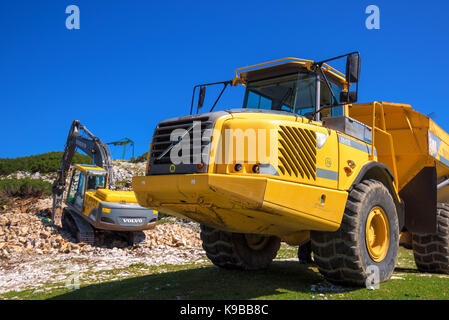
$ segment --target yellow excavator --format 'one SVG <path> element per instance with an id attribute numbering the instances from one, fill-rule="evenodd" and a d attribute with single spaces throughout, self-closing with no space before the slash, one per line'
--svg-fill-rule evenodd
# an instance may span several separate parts
<path id="1" fill-rule="evenodd" d="M 113 183 L 112 159 L 107 145 L 94 135 L 76 119 L 70 128 L 60 168 L 57 173 L 57 177 L 53 185 L 53 198 L 52 221 L 62 224 L 63 228 L 69 230 L 78 241 L 90 244 L 95 244 L 95 235 L 101 230 L 107 230 L 114 233 L 132 244 L 145 241 L 145 234 L 141 231 L 152 228 L 157 220 L 157 211 L 145 208 L 138 204 L 133 191 L 119 191 L 110 189 Z M 81 150 L 93 159 L 94 165 L 84 164 L 76 164 L 71 168 L 73 157 L 77 149 Z M 70 171 L 70 181 L 66 181 Z M 63 209 L 63 202 L 67 205 Z"/>
<path id="2" fill-rule="evenodd" d="M 275 257 L 282 241 L 303 247 L 310 243 L 314 261 L 326 279 L 337 284 L 363 286 L 372 280 L 383 282 L 391 277 L 397 260 L 400 234 L 412 236 L 412 246 L 418 270 L 428 272 L 449 273 L 449 135 L 430 119 L 406 104 L 379 102 L 357 104 L 361 62 L 360 53 L 352 53 L 322 61 L 287 58 L 237 69 L 233 80 L 195 86 L 190 115 L 159 122 L 152 138 L 145 176 L 134 177 L 132 185 L 140 205 L 200 223 L 203 246 L 209 259 L 217 266 L 247 270 L 266 268 Z M 212 112 L 222 93 L 228 86 L 246 86 L 243 108 Z M 209 113 L 198 113 L 204 103 L 207 86 L 222 84 L 223 88 Z M 329 66 L 327 62 L 346 58 L 346 74 Z M 195 92 L 199 91 L 197 114 L 192 114 Z"/>

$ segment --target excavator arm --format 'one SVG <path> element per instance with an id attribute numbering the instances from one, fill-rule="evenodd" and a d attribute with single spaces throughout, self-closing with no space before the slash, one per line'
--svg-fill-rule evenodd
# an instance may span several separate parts
<path id="1" fill-rule="evenodd" d="M 70 128 L 60 168 L 57 173 L 57 177 L 54 182 L 52 190 L 53 194 L 52 221 L 55 222 L 55 219 L 60 219 L 63 199 L 63 194 L 65 190 L 67 177 L 70 169 L 71 164 L 77 148 L 84 152 L 93 159 L 93 161 L 97 166 L 105 169 L 108 173 L 108 184 L 109 188 L 113 185 L 112 160 L 108 146 L 104 143 L 77 120 L 74 120 Z M 81 132 L 84 132 L 86 136 L 81 135 Z"/>

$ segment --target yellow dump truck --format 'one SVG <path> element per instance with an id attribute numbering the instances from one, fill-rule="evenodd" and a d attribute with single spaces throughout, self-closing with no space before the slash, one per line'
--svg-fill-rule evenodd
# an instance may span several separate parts
<path id="1" fill-rule="evenodd" d="M 350 285 L 364 285 L 373 279 L 382 282 L 390 278 L 396 264 L 400 233 L 413 235 L 413 249 L 417 266 L 421 271 L 449 273 L 449 187 L 449 136 L 428 117 L 414 110 L 409 105 L 384 102 L 356 104 L 360 71 L 360 54 L 354 53 L 319 62 L 294 58 L 288 58 L 237 69 L 233 80 L 196 86 L 192 100 L 191 115 L 162 121 L 155 130 L 149 151 L 146 175 L 133 178 L 133 188 L 141 206 L 200 222 L 204 250 L 212 262 L 220 267 L 253 270 L 267 267 L 275 257 L 282 241 L 295 245 L 304 245 L 310 240 L 314 261 L 325 278 L 335 283 Z M 246 86 L 243 108 L 212 112 L 226 86 Z M 221 84 L 224 88 L 208 113 L 198 113 L 203 104 L 207 86 Z M 329 66 L 327 62 L 342 58 L 347 58 L 345 74 Z M 199 90 L 197 115 L 193 113 L 193 100 Z"/>

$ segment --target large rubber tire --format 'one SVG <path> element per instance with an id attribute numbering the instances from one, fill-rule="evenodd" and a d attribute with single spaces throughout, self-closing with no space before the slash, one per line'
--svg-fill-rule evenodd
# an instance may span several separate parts
<path id="1" fill-rule="evenodd" d="M 245 234 L 227 232 L 201 225 L 201 231 L 200 235 L 202 240 L 202 245 L 208 258 L 216 265 L 220 267 L 229 269 L 252 270 L 266 269 L 276 256 L 280 246 L 280 238 L 273 236 L 267 236 L 263 241 L 260 248 L 254 249 L 249 246 Z"/>
<path id="2" fill-rule="evenodd" d="M 399 224 L 395 204 L 387 188 L 381 183 L 375 180 L 364 180 L 353 188 L 349 195 L 340 228 L 335 232 L 321 232 L 315 231 L 311 232 L 312 248 L 314 255 L 314 260 L 323 276 L 332 283 L 353 286 L 364 286 L 368 277 L 372 277 L 372 272 L 371 265 L 377 267 L 378 273 L 378 281 L 383 282 L 389 279 L 393 273 L 397 258 L 399 243 Z M 368 250 L 366 235 L 367 218 L 375 207 L 379 207 L 384 211 L 389 230 L 389 237 L 385 236 L 385 239 L 390 239 L 385 251 L 385 257 L 379 262 L 374 261 Z"/>
<path id="3" fill-rule="evenodd" d="M 311 241 L 307 241 L 307 242 L 299 246 L 298 245 L 297 257 L 298 255 L 298 260 L 300 264 L 309 264 L 313 263 L 312 256 L 312 254 Z"/>
<path id="4" fill-rule="evenodd" d="M 415 261 L 418 269 L 423 272 L 449 274 L 449 205 L 445 203 L 439 203 L 437 206 L 437 234 L 413 234 L 413 249 Z"/>

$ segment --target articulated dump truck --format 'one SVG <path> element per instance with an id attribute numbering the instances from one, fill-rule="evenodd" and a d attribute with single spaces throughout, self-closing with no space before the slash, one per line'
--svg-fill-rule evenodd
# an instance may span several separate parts
<path id="1" fill-rule="evenodd" d="M 405 104 L 382 102 L 356 104 L 360 71 L 360 54 L 353 53 L 319 62 L 289 58 L 237 69 L 233 80 L 196 86 L 192 100 L 191 115 L 162 121 L 155 130 L 150 146 L 146 175 L 133 178 L 133 187 L 139 205 L 200 223 L 203 246 L 209 259 L 219 267 L 252 270 L 266 268 L 275 257 L 282 241 L 292 245 L 304 246 L 310 243 L 314 261 L 325 278 L 333 283 L 356 286 L 363 286 L 373 279 L 382 282 L 390 278 L 396 264 L 400 237 L 410 238 L 417 267 L 424 272 L 449 273 L 449 136 L 429 118 Z M 212 112 L 225 88 L 239 85 L 246 86 L 243 108 Z M 204 102 L 206 87 L 221 84 L 224 88 L 208 113 L 198 113 Z M 342 73 L 325 63 L 346 56 L 346 74 Z M 192 114 L 195 92 L 199 92 L 197 114 Z"/>

